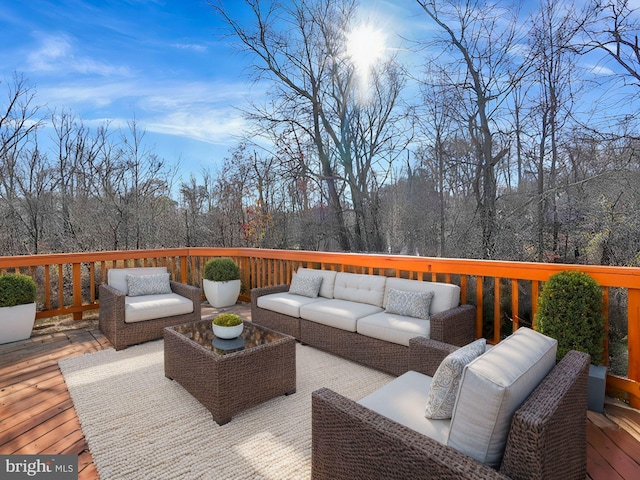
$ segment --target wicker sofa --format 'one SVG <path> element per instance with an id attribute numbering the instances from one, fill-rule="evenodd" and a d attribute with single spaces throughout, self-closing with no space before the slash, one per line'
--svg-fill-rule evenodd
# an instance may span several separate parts
<path id="1" fill-rule="evenodd" d="M 582 352 L 571 351 L 556 365 L 547 350 L 543 355 L 547 360 L 541 361 L 534 354 L 531 365 L 522 367 L 521 360 L 533 357 L 528 348 L 523 356 L 523 344 L 502 345 L 507 339 L 464 367 L 451 420 L 431 420 L 425 418 L 425 392 L 440 363 L 457 347 L 418 337 L 411 340 L 409 383 L 401 376 L 357 403 L 327 388 L 320 389 L 312 393 L 312 478 L 316 480 L 363 478 L 374 479 L 434 478 L 469 479 L 509 478 L 518 479 L 584 479 L 586 474 L 587 379 L 590 357 Z M 481 426 L 488 428 L 488 435 L 502 436 L 496 444 L 488 446 L 477 430 Z M 485 378 L 487 362 L 497 359 L 500 368 Z M 492 417 L 494 424 L 484 426 L 485 417 Z M 471 418 L 465 417 L 461 410 L 466 408 Z M 501 405 L 510 402 L 510 410 Z"/>
<path id="2" fill-rule="evenodd" d="M 165 293 L 130 296 L 129 281 L 136 276 L 138 283 L 160 275 L 169 276 L 165 267 L 141 267 L 135 268 L 109 269 L 107 275 L 108 283 L 99 285 L 99 328 L 117 351 L 131 345 L 162 338 L 164 327 L 201 320 L 201 300 L 202 292 L 200 288 L 172 281 L 168 281 L 170 289 Z"/>
<path id="3" fill-rule="evenodd" d="M 298 276 L 322 276 L 317 296 L 304 296 L 290 292 L 291 284 L 252 289 L 251 294 L 252 321 L 265 327 L 291 335 L 303 343 L 395 375 L 401 375 L 409 369 L 410 339 L 416 336 L 429 337 L 446 343 L 461 346 L 474 340 L 476 308 L 472 305 L 460 305 L 460 289 L 457 285 L 350 273 L 300 268 L 294 276 L 293 284 Z M 391 295 L 399 291 L 417 293 L 434 292 L 430 305 L 429 320 L 389 312 Z"/>

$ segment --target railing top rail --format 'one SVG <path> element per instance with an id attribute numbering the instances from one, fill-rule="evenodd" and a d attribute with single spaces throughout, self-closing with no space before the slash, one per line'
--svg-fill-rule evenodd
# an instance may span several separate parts
<path id="1" fill-rule="evenodd" d="M 438 274 L 443 273 L 476 276 L 488 276 L 521 280 L 545 281 L 554 273 L 564 270 L 580 270 L 589 274 L 602 286 L 607 286 L 640 289 L 640 268 L 634 267 L 603 266 L 575 264 L 560 264 L 428 257 L 421 257 L 401 255 L 349 253 L 290 250 L 271 250 L 248 248 L 191 247 L 187 248 L 153 249 L 49 254 L 0 257 L 0 268 L 28 267 L 52 264 L 72 263 L 174 256 L 221 256 L 254 257 L 317 263 L 395 269 Z"/>

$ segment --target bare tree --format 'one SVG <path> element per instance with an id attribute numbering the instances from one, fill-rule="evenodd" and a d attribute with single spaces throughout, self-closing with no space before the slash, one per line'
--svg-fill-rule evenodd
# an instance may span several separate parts
<path id="1" fill-rule="evenodd" d="M 460 98 L 466 98 L 468 110 L 465 116 L 468 123 L 468 128 L 475 150 L 477 173 L 474 184 L 482 231 L 482 258 L 491 258 L 495 255 L 496 221 L 496 200 L 498 192 L 496 178 L 496 168 L 509 151 L 509 147 L 496 145 L 496 131 L 500 130 L 498 119 L 505 101 L 519 81 L 523 72 L 514 62 L 514 47 L 517 40 L 517 12 L 513 9 L 503 9 L 494 4 L 482 0 L 468 1 L 451 0 L 441 1 L 417 0 L 419 4 L 445 35 L 440 43 L 443 47 L 442 54 L 438 61 L 447 63 L 451 81 L 460 91 Z"/>
<path id="2" fill-rule="evenodd" d="M 6 254 L 13 254 L 26 253 L 21 233 L 23 233 L 21 213 L 18 208 L 19 194 L 20 194 L 18 180 L 24 172 L 21 166 L 24 160 L 31 157 L 36 149 L 36 133 L 42 124 L 41 119 L 37 117 L 39 108 L 34 102 L 35 90 L 24 77 L 16 73 L 7 85 L 7 92 L 6 102 L 0 103 L 0 218 L 3 241 L 3 249 Z"/>
<path id="3" fill-rule="evenodd" d="M 603 52 L 609 58 L 614 60 L 623 70 L 619 75 L 624 81 L 640 87 L 640 45 L 638 41 L 638 35 L 640 31 L 640 20 L 637 14 L 639 8 L 634 8 L 630 0 L 591 0 L 588 20 L 585 24 L 582 31 L 586 34 L 587 40 L 584 46 L 584 53 L 596 50 Z"/>
<path id="4" fill-rule="evenodd" d="M 551 252 L 557 252 L 559 239 L 559 221 L 556 201 L 557 173 L 560 151 L 560 136 L 564 126 L 571 118 L 573 113 L 574 91 L 578 89 L 573 73 L 577 69 L 575 56 L 574 39 L 581 25 L 575 21 L 583 16 L 576 15 L 575 6 L 559 4 L 550 0 L 545 0 L 537 16 L 532 19 L 531 41 L 532 63 L 535 67 L 535 84 L 531 90 L 534 97 L 533 116 L 539 123 L 537 157 L 534 162 L 537 179 L 537 239 L 538 261 L 542 261 L 545 250 L 545 229 L 547 212 L 550 211 L 551 235 Z"/>
<path id="5" fill-rule="evenodd" d="M 380 248 L 379 234 L 371 215 L 375 212 L 375 197 L 368 190 L 374 183 L 374 162 L 385 156 L 390 162 L 399 137 L 391 133 L 396 126 L 394 114 L 402 82 L 390 63 L 371 75 L 376 81 L 372 93 L 372 101 L 366 105 L 359 101 L 355 78 L 356 70 L 347 53 L 347 34 L 353 26 L 358 6 L 354 0 L 335 1 L 331 0 L 299 1 L 287 7 L 271 3 L 267 12 L 262 9 L 264 2 L 257 0 L 246 0 L 255 24 L 243 27 L 218 1 L 211 6 L 228 23 L 232 35 L 240 41 L 241 48 L 254 54 L 254 79 L 271 81 L 270 102 L 265 106 L 257 106 L 250 118 L 267 126 L 280 125 L 280 131 L 293 129 L 303 133 L 314 144 L 320 168 L 315 174 L 323 182 L 339 246 L 342 250 Z M 344 203 L 341 197 L 341 183 L 348 185 L 355 216 L 355 235 L 350 237 L 344 215 Z M 375 239 L 368 242 L 368 232 Z"/>

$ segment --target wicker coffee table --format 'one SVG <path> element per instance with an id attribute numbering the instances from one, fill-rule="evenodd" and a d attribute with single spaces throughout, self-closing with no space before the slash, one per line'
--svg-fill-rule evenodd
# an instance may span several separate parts
<path id="1" fill-rule="evenodd" d="M 229 422 L 233 415 L 274 397 L 296 393 L 295 339 L 291 337 L 248 322 L 244 322 L 244 331 L 237 339 L 225 341 L 214 337 L 210 319 L 196 322 L 164 328 L 164 350 L 165 376 L 176 381 L 182 386 L 211 412 L 214 421 L 221 425 Z"/>

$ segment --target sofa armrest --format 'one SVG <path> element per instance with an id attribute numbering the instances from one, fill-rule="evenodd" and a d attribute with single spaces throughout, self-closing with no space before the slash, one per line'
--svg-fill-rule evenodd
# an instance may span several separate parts
<path id="1" fill-rule="evenodd" d="M 312 480 L 368 478 L 463 478 L 472 479 L 507 478 L 495 470 L 474 460 L 467 456 L 428 437 L 399 424 L 327 388 L 323 388 L 312 393 Z"/>
<path id="2" fill-rule="evenodd" d="M 409 340 L 409 369 L 433 377 L 437 369 L 446 356 L 459 348 L 458 346 L 448 344 L 435 340 L 424 337 L 415 337 Z"/>
<path id="3" fill-rule="evenodd" d="M 430 338 L 446 343 L 459 346 L 463 346 L 475 340 L 476 307 L 473 305 L 459 305 L 459 306 L 449 310 L 435 314 L 430 316 Z"/>
<path id="4" fill-rule="evenodd" d="M 255 288 L 251 289 L 250 295 L 251 299 L 252 309 L 256 303 L 258 298 L 265 295 L 276 293 L 287 292 L 289 289 L 289 284 L 284 284 L 282 285 L 278 285 L 266 287 Z"/>

